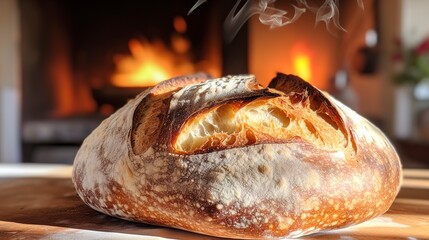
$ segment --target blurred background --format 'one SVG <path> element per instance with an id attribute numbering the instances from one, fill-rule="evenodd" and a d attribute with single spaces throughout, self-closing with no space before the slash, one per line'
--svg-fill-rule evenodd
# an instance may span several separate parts
<path id="1" fill-rule="evenodd" d="M 262 84 L 266 84 L 279 72 L 296 74 L 323 90 L 327 91 L 381 128 L 396 146 L 405 167 L 429 168 L 429 30 L 428 0 L 385 0 L 339 1 L 336 18 L 344 31 L 331 22 L 315 22 L 320 14 L 305 12 L 293 24 L 271 29 L 257 13 L 247 21 L 235 22 L 237 34 L 225 22 L 237 1 L 219 0 L 207 0 L 188 15 L 197 0 L 134 1 L 28 0 L 1 0 L 0 5 L 0 163 L 72 163 L 77 150 L 84 138 L 105 118 L 138 93 L 157 82 L 174 76 L 204 71 L 217 77 L 228 74 L 253 73 Z M 294 16 L 293 0 L 277 0 L 271 10 L 282 9 Z M 307 1 L 317 6 L 323 6 L 325 0 Z M 246 1 L 242 1 L 236 11 L 237 15 Z"/>

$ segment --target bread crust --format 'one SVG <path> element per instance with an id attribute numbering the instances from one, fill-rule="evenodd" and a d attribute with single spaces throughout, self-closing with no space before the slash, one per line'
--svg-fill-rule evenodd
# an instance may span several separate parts
<path id="1" fill-rule="evenodd" d="M 166 226 L 219 237 L 252 239 L 261 238 L 296 237 L 331 229 L 335 229 L 363 222 L 387 211 L 398 192 L 401 179 L 401 164 L 396 151 L 382 132 L 365 119 L 328 95 L 295 76 L 279 74 L 267 88 L 260 86 L 252 75 L 231 76 L 213 80 L 204 75 L 172 79 L 154 87 L 136 97 L 106 120 L 85 139 L 74 161 L 73 180 L 78 194 L 87 205 L 100 212 L 128 220 Z M 223 116 L 231 114 L 233 120 L 224 120 L 220 123 L 235 121 L 234 125 L 223 127 L 216 124 L 200 136 L 193 135 L 195 126 L 211 116 L 217 116 L 220 106 L 229 106 Z M 263 127 L 251 128 L 260 122 L 246 117 L 264 115 L 264 109 L 283 111 L 285 115 L 275 114 L 271 123 L 293 121 L 283 129 L 270 125 L 262 132 Z M 196 138 L 188 145 L 186 132 Z M 284 129 L 292 129 L 296 136 Z M 334 140 L 328 135 L 337 134 Z M 286 105 L 276 106 L 279 101 Z M 306 129 L 299 132 L 301 125 Z"/>

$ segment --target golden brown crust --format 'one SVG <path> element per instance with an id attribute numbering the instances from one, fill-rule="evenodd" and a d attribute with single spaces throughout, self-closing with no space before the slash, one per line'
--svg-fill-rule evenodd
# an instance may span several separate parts
<path id="1" fill-rule="evenodd" d="M 84 142 L 75 160 L 73 178 L 77 191 L 86 204 L 97 210 L 110 215 L 130 220 L 168 226 L 209 235 L 232 238 L 262 238 L 293 237 L 356 224 L 384 213 L 390 206 L 398 192 L 401 175 L 401 165 L 395 150 L 383 134 L 366 120 L 334 99 L 295 76 L 279 74 L 266 89 L 258 85 L 253 76 L 248 75 L 227 77 L 213 80 L 195 79 L 190 83 L 180 79 L 165 82 L 140 95 L 100 125 Z"/>
<path id="2" fill-rule="evenodd" d="M 168 81 L 165 81 L 148 90 L 145 94 L 145 96 L 137 106 L 133 115 L 133 124 L 131 136 L 131 143 L 134 153 L 138 155 L 145 151 L 157 141 L 160 131 L 160 129 L 165 119 L 168 110 L 169 102 L 171 99 L 171 95 L 186 86 L 202 82 L 210 78 L 210 76 L 206 74 L 201 73 L 199 74 L 174 78 Z M 143 123 L 152 123 L 150 124 L 141 124 Z"/>

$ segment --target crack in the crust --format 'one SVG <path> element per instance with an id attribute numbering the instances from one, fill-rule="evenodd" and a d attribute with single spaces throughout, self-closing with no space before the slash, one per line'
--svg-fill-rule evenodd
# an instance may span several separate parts
<path id="1" fill-rule="evenodd" d="M 157 140 L 160 133 L 160 128 L 166 116 L 169 104 L 168 105 L 169 100 L 168 93 L 157 97 L 151 95 L 145 98 L 137 107 L 133 117 L 133 127 L 131 137 L 131 143 L 133 150 L 135 154 L 140 154 L 147 150 Z"/>
<path id="2" fill-rule="evenodd" d="M 318 103 L 312 104 L 311 99 L 304 97 L 300 101 L 296 101 L 296 96 L 286 96 L 270 98 L 258 99 L 245 103 L 229 103 L 218 106 L 212 108 L 196 114 L 183 124 L 176 139 L 172 143 L 173 147 L 178 153 L 189 154 L 257 144 L 266 143 L 277 143 L 286 142 L 298 138 L 312 143 L 322 148 L 330 150 L 344 150 L 347 146 L 348 139 L 347 135 L 339 125 L 330 112 L 324 111 L 326 107 L 322 102 Z"/>

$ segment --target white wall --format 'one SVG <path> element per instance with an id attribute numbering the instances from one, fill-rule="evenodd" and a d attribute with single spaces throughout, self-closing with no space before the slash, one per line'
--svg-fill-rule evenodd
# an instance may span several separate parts
<path id="1" fill-rule="evenodd" d="M 382 98 L 383 116 L 385 127 L 389 136 L 393 136 L 394 106 L 394 98 L 393 94 L 394 90 L 394 86 L 392 78 L 393 72 L 393 68 L 392 55 L 396 48 L 394 41 L 401 33 L 401 23 L 403 22 L 402 9 L 403 0 L 384 0 L 380 2 L 380 9 L 383 9 L 379 12 L 380 28 L 380 48 L 381 56 L 380 66 L 383 71 L 383 90 L 379 93 Z"/>
<path id="2" fill-rule="evenodd" d="M 19 45 L 19 21 L 18 0 L 1 0 L 0 3 L 0 162 L 21 162 L 20 135 L 20 109 L 19 94 L 20 72 Z"/>
<path id="3" fill-rule="evenodd" d="M 429 0 L 402 0 L 402 9 L 401 34 L 403 41 L 406 46 L 414 46 L 424 39 L 424 38 L 429 36 L 429 25 L 428 27 L 429 19 L 429 12 L 428 14 L 429 6 Z"/>

